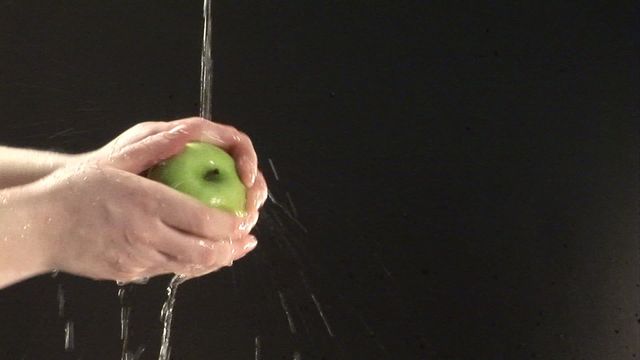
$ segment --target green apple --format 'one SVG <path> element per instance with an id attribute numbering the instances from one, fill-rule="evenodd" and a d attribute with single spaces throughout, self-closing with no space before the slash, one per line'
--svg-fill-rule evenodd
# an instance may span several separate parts
<path id="1" fill-rule="evenodd" d="M 222 149 L 211 144 L 200 142 L 189 142 L 183 151 L 167 160 L 163 161 L 150 169 L 147 174 L 148 178 L 158 181 L 195 198 L 209 206 L 233 213 L 237 216 L 244 216 L 246 212 L 246 189 L 239 177 L 233 158 Z"/>

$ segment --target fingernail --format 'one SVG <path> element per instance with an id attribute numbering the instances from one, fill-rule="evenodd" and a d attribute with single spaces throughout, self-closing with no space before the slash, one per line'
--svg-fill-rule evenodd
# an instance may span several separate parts
<path id="1" fill-rule="evenodd" d="M 248 175 L 245 175 L 243 181 L 244 181 L 246 186 L 251 188 L 254 184 L 256 180 L 257 174 L 257 167 L 253 161 L 249 158 L 245 156 L 246 157 L 242 157 L 239 161 L 243 166 L 245 169 L 249 169 L 249 171 Z"/>
<path id="2" fill-rule="evenodd" d="M 248 243 L 244 245 L 243 250 L 248 251 L 252 250 L 256 247 L 258 242 L 257 241 L 255 238 L 252 238 Z"/>
<path id="3" fill-rule="evenodd" d="M 255 184 L 257 176 L 257 168 L 254 167 L 251 172 L 249 182 L 249 187 L 253 186 Z"/>

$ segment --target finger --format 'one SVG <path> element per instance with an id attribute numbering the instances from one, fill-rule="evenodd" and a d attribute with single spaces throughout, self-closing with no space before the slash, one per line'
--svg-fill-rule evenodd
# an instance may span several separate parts
<path id="1" fill-rule="evenodd" d="M 233 257 L 236 250 L 234 246 L 234 241 L 230 238 L 218 241 L 214 241 L 186 234 L 170 227 L 166 227 L 155 243 L 157 250 L 169 255 L 177 262 L 184 265 L 199 265 L 205 267 L 220 266 L 224 266 L 229 264 L 233 261 Z"/>
<path id="2" fill-rule="evenodd" d="M 166 274 L 187 274 L 196 269 L 205 267 L 199 265 L 195 265 L 178 261 L 177 259 L 170 255 L 164 253 L 160 251 L 156 251 L 157 254 L 164 259 L 164 260 L 149 268 L 145 271 L 146 277 L 151 277 Z"/>
<path id="3" fill-rule="evenodd" d="M 262 173 L 258 172 L 254 185 L 248 189 L 247 194 L 247 211 L 250 212 L 259 210 L 264 204 L 268 196 L 268 189 L 266 181 Z"/>
<path id="4" fill-rule="evenodd" d="M 160 201 L 162 205 L 158 211 L 158 216 L 164 224 L 177 230 L 199 237 L 209 239 L 215 239 L 226 238 L 239 232 L 244 219 L 221 210 L 209 207 L 190 197 L 176 191 L 176 194 L 167 194 Z"/>
<path id="5" fill-rule="evenodd" d="M 133 143 L 140 141 L 149 136 L 155 135 L 160 132 L 167 131 L 180 124 L 175 125 L 169 122 L 159 121 L 145 121 L 147 122 L 142 122 L 135 125 L 124 132 L 113 141 L 125 145 Z"/>
<path id="6" fill-rule="evenodd" d="M 259 218 L 259 212 L 257 211 L 253 211 L 248 213 L 246 217 L 244 218 L 239 227 L 240 232 L 240 236 L 246 236 L 253 228 L 256 224 Z"/>
<path id="7" fill-rule="evenodd" d="M 136 174 L 139 174 L 160 162 L 182 151 L 190 138 L 189 133 L 185 130 L 186 126 L 179 125 L 167 130 L 148 136 L 141 140 L 125 146 L 109 158 L 110 165 L 122 170 Z"/>
<path id="8" fill-rule="evenodd" d="M 232 260 L 229 265 L 234 262 L 244 257 L 256 247 L 258 243 L 254 235 L 247 235 L 246 236 L 234 242 L 235 252 Z M 191 272 L 188 273 L 190 276 L 197 277 L 205 275 L 215 271 L 219 270 L 222 266 L 216 264 L 212 266 L 203 268 L 192 267 L 190 268 Z"/>
<path id="9" fill-rule="evenodd" d="M 257 164 L 250 158 L 245 156 L 240 158 L 236 162 L 236 169 L 244 185 L 248 188 L 254 186 L 258 172 Z"/>
<path id="10" fill-rule="evenodd" d="M 142 122 L 135 125 L 125 131 L 104 146 L 107 148 L 112 149 L 111 151 L 119 151 L 126 146 L 133 143 L 138 142 L 149 136 L 153 135 L 160 132 L 169 130 L 176 126 L 167 122 L 153 121 L 154 122 Z"/>
<path id="11" fill-rule="evenodd" d="M 236 243 L 237 248 L 235 253 L 234 260 L 235 261 L 240 259 L 256 248 L 258 242 L 255 236 L 251 234 L 248 234 Z"/>
<path id="12" fill-rule="evenodd" d="M 172 227 L 180 231 L 199 237 L 211 239 L 225 238 L 239 234 L 240 225 L 244 219 L 233 214 L 219 209 L 209 207 L 195 198 L 153 180 L 117 169 L 111 169 L 117 174 L 120 184 L 127 187 L 127 191 L 139 198 L 144 199 L 142 207 L 150 216 L 158 219 L 159 224 Z"/>

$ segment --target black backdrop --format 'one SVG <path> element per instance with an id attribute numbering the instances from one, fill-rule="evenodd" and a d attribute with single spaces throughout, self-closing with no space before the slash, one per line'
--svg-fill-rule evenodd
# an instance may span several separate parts
<path id="1" fill-rule="evenodd" d="M 640 359 L 640 260 L 638 242 L 638 104 L 637 40 L 629 34 L 639 12 L 619 3 L 507 2 L 428 3 L 420 1 L 214 1 L 214 116 L 251 134 L 275 197 L 288 211 L 269 203 L 258 226 L 259 249 L 229 269 L 184 284 L 177 298 L 173 359 Z M 0 1 L 0 140 L 3 144 L 75 152 L 96 148 L 138 121 L 192 116 L 198 112 L 202 4 L 198 1 L 22 1 Z M 0 291 L 0 358 L 5 359 L 119 359 L 119 309 L 116 285 L 61 275 L 33 279 Z M 132 348 L 144 345 L 143 359 L 156 359 L 160 335 L 159 312 L 168 278 L 162 276 L 143 286 L 130 286 Z M 65 352 L 64 329 L 66 321 L 74 322 L 74 348 Z M 65 294 L 64 314 L 58 316 L 58 289 Z M 290 328 L 284 309 L 289 310 L 294 329 Z M 278 179 L 270 168 L 268 158 L 277 167 Z"/>

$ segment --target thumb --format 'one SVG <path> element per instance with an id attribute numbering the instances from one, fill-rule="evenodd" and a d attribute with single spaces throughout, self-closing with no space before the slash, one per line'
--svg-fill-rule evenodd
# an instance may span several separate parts
<path id="1" fill-rule="evenodd" d="M 117 153 L 110 157 L 110 165 L 122 170 L 133 173 L 139 174 L 150 168 L 160 162 L 182 151 L 191 138 L 184 125 L 179 125 L 169 130 L 157 133 L 144 138 L 139 141 L 126 146 Z"/>

